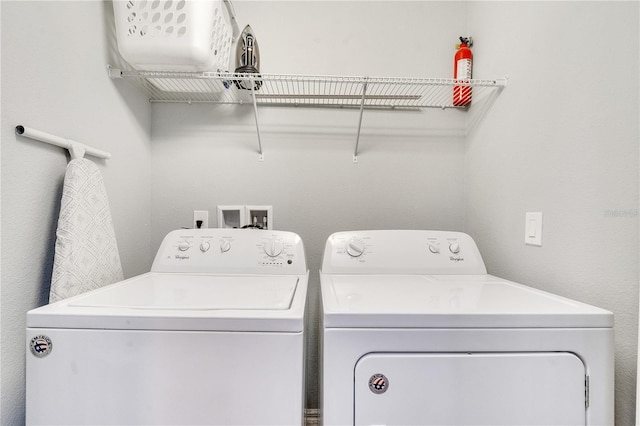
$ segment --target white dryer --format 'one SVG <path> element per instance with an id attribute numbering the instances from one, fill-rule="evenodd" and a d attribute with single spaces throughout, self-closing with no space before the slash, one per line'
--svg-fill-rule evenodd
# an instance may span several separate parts
<path id="1" fill-rule="evenodd" d="M 94 291 L 27 312 L 27 371 L 26 420 L 28 425 L 197 425 L 287 425 L 302 424 L 304 401 L 304 347 L 303 327 L 308 279 L 303 243 L 295 233 L 263 230 L 200 229 L 173 231 L 166 236 L 159 249 L 150 272 Z"/>
<path id="2" fill-rule="evenodd" d="M 613 316 L 611 312 L 489 275 L 474 241 L 466 233 L 407 230 L 342 232 L 331 235 L 326 244 L 321 273 L 322 313 L 323 326 L 321 350 L 321 418 L 326 425 L 614 425 L 614 347 Z"/>

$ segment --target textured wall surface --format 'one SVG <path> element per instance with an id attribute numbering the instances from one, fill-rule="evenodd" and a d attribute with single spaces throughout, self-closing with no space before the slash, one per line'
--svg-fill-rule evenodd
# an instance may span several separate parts
<path id="1" fill-rule="evenodd" d="M 477 37 L 475 71 L 480 74 L 509 73 L 509 84 L 467 142 L 465 228 L 476 240 L 491 273 L 610 310 L 615 313 L 616 365 L 616 425 L 634 424 L 638 304 L 638 238 L 639 44 L 639 2 L 469 2 L 470 33 Z M 525 212 L 538 211 L 543 213 L 543 247 L 524 245 Z"/>
<path id="2" fill-rule="evenodd" d="M 1 170 L 2 188 L 1 355 L 2 359 L 1 398 L 2 403 L 1 424 L 18 425 L 24 421 L 25 359 L 25 320 L 27 311 L 47 303 L 53 258 L 53 251 L 63 178 L 68 158 L 66 150 L 14 135 L 14 127 L 20 124 L 87 144 L 111 152 L 111 160 L 94 159 L 102 173 L 109 199 L 125 275 L 130 276 L 148 270 L 151 261 L 150 238 L 150 199 L 149 104 L 143 97 L 107 76 L 106 66 L 113 57 L 111 3 L 97 2 L 2 1 L 1 83 L 2 87 Z"/>

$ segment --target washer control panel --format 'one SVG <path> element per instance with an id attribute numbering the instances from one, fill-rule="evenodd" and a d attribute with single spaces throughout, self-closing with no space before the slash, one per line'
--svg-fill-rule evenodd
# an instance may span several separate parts
<path id="1" fill-rule="evenodd" d="M 476 245 L 469 235 L 458 232 L 418 230 L 374 230 L 335 233 L 328 238 L 325 249 L 322 267 L 323 273 L 351 273 L 366 274 L 370 273 L 421 274 L 486 274 L 486 268 Z"/>
<path id="2" fill-rule="evenodd" d="M 244 229 L 217 229 L 189 229 L 172 231 L 164 239 L 158 251 L 151 269 L 152 272 L 209 273 L 258 274 L 306 274 L 306 262 L 303 244 L 299 236 L 295 233 L 283 231 Z"/>

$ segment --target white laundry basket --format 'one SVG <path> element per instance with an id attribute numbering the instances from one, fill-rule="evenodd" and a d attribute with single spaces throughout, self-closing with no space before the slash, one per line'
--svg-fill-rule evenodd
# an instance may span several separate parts
<path id="1" fill-rule="evenodd" d="M 222 0 L 113 0 L 118 48 L 121 55 L 130 65 L 139 70 L 166 71 L 228 71 L 229 67 L 232 38 L 232 30 L 226 8 Z"/>

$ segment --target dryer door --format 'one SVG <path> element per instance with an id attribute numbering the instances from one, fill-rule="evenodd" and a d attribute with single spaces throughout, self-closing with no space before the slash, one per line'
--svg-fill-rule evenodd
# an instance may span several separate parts
<path id="1" fill-rule="evenodd" d="M 375 353 L 364 356 L 356 365 L 354 387 L 354 421 L 356 425 L 586 425 L 585 366 L 577 356 L 571 353 L 427 353 L 421 354 Z"/>

